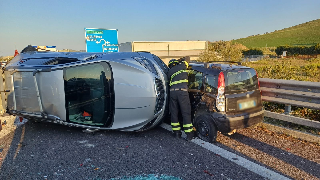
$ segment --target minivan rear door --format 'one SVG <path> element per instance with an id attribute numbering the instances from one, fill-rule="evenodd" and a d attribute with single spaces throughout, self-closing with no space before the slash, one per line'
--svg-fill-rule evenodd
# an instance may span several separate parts
<path id="1" fill-rule="evenodd" d="M 241 68 L 232 70 L 225 72 L 225 88 L 226 108 L 226 112 L 232 112 L 236 113 L 247 112 L 253 112 L 262 107 L 261 100 L 261 96 L 259 88 L 258 80 L 257 75 L 255 70 L 251 68 Z"/>

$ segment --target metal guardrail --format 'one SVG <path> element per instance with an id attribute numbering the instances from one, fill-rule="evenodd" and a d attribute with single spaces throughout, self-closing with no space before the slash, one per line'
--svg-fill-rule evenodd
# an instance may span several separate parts
<path id="1" fill-rule="evenodd" d="M 245 56 L 242 58 L 242 62 L 251 62 L 258 61 L 262 59 L 267 58 L 270 56 L 268 55 L 247 55 L 249 56 Z"/>
<path id="2" fill-rule="evenodd" d="M 296 117 L 289 114 L 291 110 L 291 105 L 300 107 L 304 107 L 312 109 L 320 110 L 320 82 L 312 82 L 289 80 L 272 79 L 264 78 L 259 78 L 260 83 L 260 87 L 262 94 L 262 101 L 273 102 L 286 105 L 285 113 L 281 114 L 268 111 L 265 111 L 265 116 L 289 122 L 296 124 L 307 126 L 320 129 L 320 122 L 303 118 Z"/>

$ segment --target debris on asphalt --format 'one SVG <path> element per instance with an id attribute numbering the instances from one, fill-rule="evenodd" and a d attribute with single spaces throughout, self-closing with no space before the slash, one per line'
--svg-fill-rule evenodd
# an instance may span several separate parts
<path id="1" fill-rule="evenodd" d="M 58 176 L 64 175 L 63 174 L 55 172 L 54 173 L 53 175 Z"/>
<path id="2" fill-rule="evenodd" d="M 90 134 L 93 134 L 93 136 L 95 132 L 99 131 L 99 129 L 93 129 L 87 128 L 89 129 L 82 130 L 82 132 Z"/>
<path id="3" fill-rule="evenodd" d="M 206 170 L 204 170 L 204 174 L 205 173 L 211 176 L 215 176 L 214 175 L 210 173 Z"/>
<path id="4" fill-rule="evenodd" d="M 16 117 L 14 123 L 15 126 L 19 127 L 19 126 L 23 125 L 28 122 L 28 120 L 24 118 L 20 117 Z"/>
<path id="5" fill-rule="evenodd" d="M 147 175 L 143 174 L 144 175 L 140 175 L 133 177 L 122 177 L 112 178 L 109 180 L 154 180 L 158 179 L 165 180 L 182 180 L 181 178 L 173 176 L 166 175 L 160 174 L 162 175 L 155 174 L 151 174 Z"/>

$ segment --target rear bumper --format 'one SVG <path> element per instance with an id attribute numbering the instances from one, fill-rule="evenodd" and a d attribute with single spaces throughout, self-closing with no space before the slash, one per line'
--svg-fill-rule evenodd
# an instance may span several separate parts
<path id="1" fill-rule="evenodd" d="M 235 129 L 240 129 L 244 128 L 249 127 L 258 123 L 262 122 L 264 115 L 264 110 L 259 111 L 254 113 L 248 113 L 244 115 L 238 116 L 226 116 L 222 118 L 219 118 L 218 123 L 217 121 L 218 130 L 223 133 L 226 133 L 231 131 Z"/>

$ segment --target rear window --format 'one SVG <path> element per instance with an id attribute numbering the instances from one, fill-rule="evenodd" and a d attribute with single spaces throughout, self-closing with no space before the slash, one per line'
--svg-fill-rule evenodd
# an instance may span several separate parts
<path id="1" fill-rule="evenodd" d="M 248 91 L 252 91 L 258 88 L 258 79 L 256 73 L 254 69 L 241 69 L 237 70 L 234 70 L 226 72 L 225 77 L 225 84 L 226 82 L 225 92 L 226 94 L 235 93 L 239 93 Z"/>

